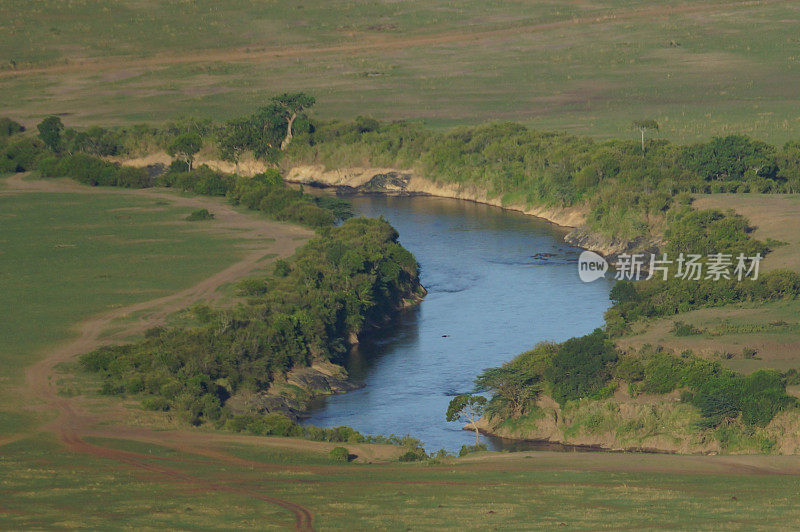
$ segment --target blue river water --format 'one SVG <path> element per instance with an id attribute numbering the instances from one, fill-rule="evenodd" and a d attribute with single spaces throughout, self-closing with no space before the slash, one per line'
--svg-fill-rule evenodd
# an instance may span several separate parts
<path id="1" fill-rule="evenodd" d="M 367 434 L 409 434 L 423 441 L 429 451 L 442 448 L 456 452 L 462 445 L 474 443 L 474 434 L 462 430 L 462 424 L 445 422 L 445 411 L 453 395 L 473 391 L 473 380 L 483 369 L 500 365 L 545 339 L 559 341 L 587 333 L 603 325 L 603 314 L 608 307 L 611 282 L 602 279 L 588 284 L 579 280 L 576 261 L 581 250 L 563 243 L 563 230 L 542 220 L 489 206 L 463 201 L 429 197 L 391 197 L 373 196 L 351 198 L 357 213 L 373 217 L 383 216 L 399 231 L 401 243 L 415 255 L 421 266 L 421 279 L 429 294 L 419 306 L 406 311 L 379 333 L 366 338 L 349 355 L 345 365 L 353 378 L 366 384 L 362 389 L 319 400 L 306 423 L 327 427 L 347 425 Z M 489 439 L 490 447 L 497 449 L 508 447 L 501 440 Z"/>

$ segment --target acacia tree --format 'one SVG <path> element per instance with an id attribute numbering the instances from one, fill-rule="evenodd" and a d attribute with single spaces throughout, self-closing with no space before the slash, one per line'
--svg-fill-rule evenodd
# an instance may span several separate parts
<path id="1" fill-rule="evenodd" d="M 461 420 L 470 422 L 475 432 L 476 438 L 475 446 L 479 446 L 479 437 L 480 433 L 476 423 L 485 412 L 487 401 L 486 397 L 468 394 L 464 394 L 454 397 L 450 403 L 446 415 L 447 421 L 452 422 Z"/>
<path id="2" fill-rule="evenodd" d="M 658 131 L 659 127 L 658 123 L 654 120 L 637 120 L 633 122 L 634 128 L 638 129 L 641 134 L 641 141 L 642 153 L 645 154 L 645 144 L 644 144 L 646 132 L 650 130 Z"/>
<path id="3" fill-rule="evenodd" d="M 55 152 L 60 152 L 62 145 L 62 138 L 61 136 L 64 129 L 64 126 L 60 118 L 56 116 L 49 116 L 40 123 L 37 126 L 40 138 L 48 148 Z"/>
<path id="4" fill-rule="evenodd" d="M 202 139 L 197 133 L 184 133 L 176 138 L 170 145 L 167 150 L 169 155 L 184 161 L 188 164 L 189 171 L 191 172 L 195 154 L 202 148 Z"/>
<path id="5" fill-rule="evenodd" d="M 281 144 L 281 151 L 285 150 L 291 142 L 293 137 L 292 127 L 295 120 L 305 109 L 309 108 L 315 104 L 315 98 L 302 92 L 296 93 L 286 93 L 272 98 L 271 101 L 282 117 L 287 123 L 286 135 Z"/>

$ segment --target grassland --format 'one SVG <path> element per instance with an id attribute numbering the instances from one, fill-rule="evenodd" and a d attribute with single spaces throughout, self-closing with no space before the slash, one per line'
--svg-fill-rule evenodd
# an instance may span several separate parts
<path id="1" fill-rule="evenodd" d="M 645 344 L 660 345 L 679 352 L 689 349 L 698 354 L 717 359 L 732 369 L 747 372 L 762 368 L 786 370 L 800 367 L 800 302 L 795 300 L 758 304 L 746 303 L 696 310 L 667 318 L 641 322 L 634 325 L 632 334 L 618 341 L 621 347 L 639 347 Z M 761 271 L 784 269 L 800 271 L 800 218 L 800 195 L 726 194 L 711 194 L 696 196 L 693 206 L 698 209 L 731 209 L 747 217 L 754 228 L 753 237 L 763 241 L 771 240 L 777 242 L 761 264 Z M 677 320 L 695 328 L 696 334 L 678 336 L 673 329 Z"/>
<path id="2" fill-rule="evenodd" d="M 3 407 L 0 412 L 0 427 L 3 436 L 30 429 L 33 412 L 21 409 L 24 399 L 18 392 L 23 385 L 24 369 L 41 360 L 45 352 L 79 334 L 79 324 L 96 315 L 148 301 L 155 301 L 205 280 L 251 254 L 254 244 L 245 227 L 232 228 L 227 220 L 198 224 L 184 221 L 196 201 L 206 205 L 209 200 L 185 198 L 163 193 L 135 193 L 92 189 L 67 183 L 27 182 L 15 176 L 15 186 L 0 189 L 0 218 L 2 225 L 0 260 L 0 357 L 3 365 L 2 382 Z M 116 324 L 140 318 L 134 313 L 115 316 Z M 273 246 L 275 242 L 262 233 L 258 240 L 262 246 Z M 280 225 L 260 220 L 267 229 L 277 230 Z M 270 254 L 265 251 L 250 260 L 257 262 Z M 289 230 L 287 240 L 299 236 L 298 232 Z M 231 207 L 215 205 L 227 213 Z M 293 250 L 299 241 L 287 245 Z"/>
<path id="3" fill-rule="evenodd" d="M 8 410 L 9 400 L 14 407 L 20 406 L 8 393 L 22 384 L 23 369 L 39 359 L 43 350 L 65 340 L 75 333 L 74 326 L 92 315 L 117 306 L 155 298 L 203 279 L 235 258 L 238 252 L 233 242 L 207 232 L 197 232 L 188 224 L 176 224 L 187 211 L 156 200 L 132 198 L 120 195 L 72 194 L 31 194 L 0 194 L 0 218 L 2 222 L 2 252 L 0 256 L 0 355 L 3 365 L 4 410 Z M 5 434 L 26 428 L 17 409 L 14 413 L 0 412 L 0 426 Z"/>
<path id="4" fill-rule="evenodd" d="M 15 0 L 0 5 L 0 86 L 4 94 L 0 115 L 11 115 L 31 125 L 46 113 L 62 113 L 67 124 L 128 124 L 186 114 L 223 118 L 248 113 L 273 93 L 301 89 L 317 95 L 320 118 L 346 118 L 365 113 L 383 119 L 420 119 L 436 127 L 510 119 L 544 129 L 557 129 L 603 137 L 636 136 L 629 126 L 632 119 L 655 118 L 661 125 L 660 136 L 683 143 L 727 133 L 744 133 L 776 143 L 800 137 L 797 86 L 800 79 L 800 57 L 797 52 L 797 4 L 784 0 L 729 2 L 692 0 L 659 2 L 612 0 L 578 3 L 496 1 L 480 2 L 305 1 L 288 3 L 241 0 L 226 3 L 224 10 L 211 0 L 178 3 L 156 0 L 142 2 L 87 0 L 30 4 Z"/>
<path id="5" fill-rule="evenodd" d="M 219 445 L 214 459 L 153 444 L 92 437 L 89 442 L 125 453 L 126 459 L 151 468 L 137 471 L 131 465 L 87 454 L 62 453 L 58 443 L 50 440 L 22 441 L 5 446 L 0 461 L 0 487 L 5 495 L 0 506 L 0 525 L 4 528 L 65 528 L 87 526 L 94 528 L 288 529 L 296 522 L 290 510 L 251 497 L 257 494 L 295 503 L 311 513 L 316 530 L 367 529 L 399 530 L 418 529 L 464 530 L 558 528 L 569 530 L 611 528 L 648 528 L 655 523 L 666 529 L 759 529 L 792 528 L 800 524 L 796 495 L 800 485 L 796 463 L 786 456 L 765 459 L 557 453 L 523 453 L 477 456 L 471 459 L 433 464 L 336 465 L 323 455 L 294 449 L 278 451 L 256 445 Z M 219 491 L 221 485 L 230 486 L 233 492 Z"/>

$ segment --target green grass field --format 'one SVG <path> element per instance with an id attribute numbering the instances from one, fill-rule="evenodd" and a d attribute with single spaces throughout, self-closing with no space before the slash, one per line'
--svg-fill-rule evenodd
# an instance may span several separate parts
<path id="1" fill-rule="evenodd" d="M 552 453 L 481 456 L 465 461 L 450 461 L 439 464 L 336 465 L 323 456 L 292 450 L 276 453 L 257 446 L 222 447 L 220 451 L 248 459 L 247 466 L 226 464 L 151 444 L 92 438 L 88 441 L 137 454 L 135 459 L 155 470 L 133 472 L 128 465 L 89 455 L 63 453 L 58 443 L 47 439 L 20 441 L 0 448 L 0 489 L 4 494 L 0 509 L 0 528 L 175 528 L 199 530 L 252 528 L 285 529 L 294 525 L 293 515 L 283 508 L 246 496 L 252 492 L 293 502 L 312 511 L 316 530 L 413 530 L 561 529 L 570 530 L 636 528 L 704 529 L 748 530 L 790 528 L 800 525 L 800 509 L 795 502 L 800 480 L 797 476 L 774 474 L 787 464 L 778 458 L 754 467 L 746 462 L 737 466 L 711 458 L 700 464 L 697 457 Z M 214 487 L 223 482 L 241 492 L 218 492 Z"/>
<path id="2" fill-rule="evenodd" d="M 75 326 L 86 318 L 106 310 L 159 297 L 192 285 L 235 261 L 241 253 L 236 241 L 182 220 L 190 209 L 172 206 L 170 202 L 121 194 L 66 193 L 60 194 L 22 193 L 0 195 L 0 309 L 0 360 L 3 366 L 2 387 L 6 411 L 12 391 L 22 384 L 23 369 L 37 361 L 45 349 L 63 342 L 76 333 Z M 3 433 L 24 428 L 17 413 L 0 412 L 0 427 Z"/>
<path id="3" fill-rule="evenodd" d="M 749 372 L 763 368 L 786 370 L 800 368 L 800 302 L 795 300 L 788 300 L 757 305 L 749 304 L 730 305 L 719 308 L 700 309 L 665 318 L 635 324 L 631 335 L 619 340 L 618 345 L 625 347 L 639 347 L 646 344 L 660 345 L 679 353 L 686 350 L 714 359 L 735 370 Z M 697 334 L 686 336 L 677 336 L 672 329 L 676 321 L 686 323 L 698 330 Z M 755 349 L 757 355 L 745 354 L 745 350 Z"/>
<path id="4" fill-rule="evenodd" d="M 782 370 L 800 369 L 800 301 L 789 300 L 754 305 L 748 303 L 696 310 L 671 317 L 653 320 L 645 320 L 634 325 L 632 334 L 617 343 L 624 347 L 638 347 L 647 344 L 664 346 L 677 352 L 687 350 L 716 359 L 734 370 L 749 372 L 765 367 Z M 754 229 L 753 237 L 763 241 L 772 240 L 780 243 L 766 256 L 761 265 L 761 272 L 782 269 L 800 270 L 800 225 L 797 221 L 800 216 L 800 196 L 793 194 L 710 194 L 696 196 L 692 206 L 698 209 L 731 209 L 747 218 Z M 672 331 L 675 321 L 687 323 L 700 332 L 694 335 L 678 336 Z M 756 355 L 744 356 L 745 350 L 755 349 Z"/>
<path id="5" fill-rule="evenodd" d="M 319 118 L 348 118 L 363 113 L 384 119 L 419 119 L 438 127 L 492 120 L 518 120 L 540 129 L 557 129 L 603 137 L 636 137 L 629 125 L 633 119 L 654 118 L 661 124 L 661 137 L 685 143 L 727 133 L 744 133 L 776 143 L 800 137 L 797 85 L 800 80 L 796 3 L 784 0 L 754 2 L 605 0 L 588 3 L 519 2 L 510 0 L 451 2 L 337 0 L 330 2 L 301 1 L 289 3 L 240 0 L 226 3 L 224 10 L 210 0 L 189 3 L 149 0 L 144 2 L 87 0 L 66 3 L 49 0 L 35 5 L 15 0 L 0 5 L 0 88 L 5 96 L 0 112 L 32 124 L 48 113 L 61 113 L 68 125 L 158 122 L 181 113 L 222 119 L 249 112 L 277 91 L 304 90 L 317 96 Z"/>

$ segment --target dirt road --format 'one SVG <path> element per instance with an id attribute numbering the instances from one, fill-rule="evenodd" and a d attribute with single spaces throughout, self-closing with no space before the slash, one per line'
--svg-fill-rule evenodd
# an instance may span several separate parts
<path id="1" fill-rule="evenodd" d="M 54 375 L 55 365 L 119 339 L 142 332 L 163 322 L 167 316 L 198 301 L 210 302 L 219 297 L 218 287 L 246 276 L 269 261 L 292 255 L 297 247 L 313 234 L 309 231 L 298 227 L 266 220 L 236 211 L 221 200 L 205 197 L 185 197 L 156 189 L 130 190 L 86 187 L 67 180 L 25 180 L 25 175 L 19 173 L 5 181 L 6 187 L 0 190 L 0 195 L 26 193 L 128 194 L 132 196 L 164 199 L 176 205 L 211 209 L 215 214 L 215 229 L 248 242 L 247 251 L 242 259 L 214 275 L 190 287 L 171 295 L 116 309 L 91 318 L 82 324 L 78 338 L 52 351 L 45 358 L 26 370 L 27 393 L 33 402 L 42 401 L 50 408 L 57 411 L 58 416 L 43 428 L 57 434 L 70 450 L 117 461 L 132 467 L 162 474 L 166 478 L 194 484 L 208 490 L 235 493 L 280 506 L 294 514 L 296 530 L 312 530 L 313 517 L 310 511 L 300 505 L 250 490 L 202 480 L 165 466 L 153 465 L 131 453 L 87 443 L 81 438 L 101 420 L 98 415 L 85 412 L 75 399 L 58 396 Z M 114 321 L 134 314 L 140 316 L 110 337 L 100 337 Z M 143 435 L 158 434 L 140 428 Z M 131 436 L 136 436 L 137 429 L 131 428 Z M 224 454 L 218 454 L 216 459 L 225 459 Z"/>

